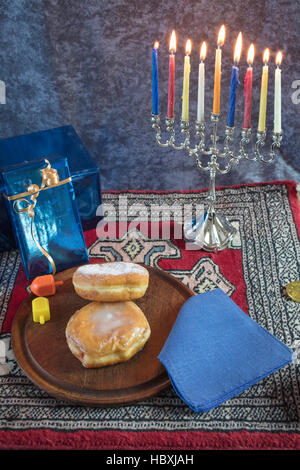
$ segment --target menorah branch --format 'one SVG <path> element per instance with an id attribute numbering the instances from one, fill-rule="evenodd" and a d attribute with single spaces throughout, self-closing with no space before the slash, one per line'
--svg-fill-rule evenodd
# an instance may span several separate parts
<path id="1" fill-rule="evenodd" d="M 200 160 L 200 156 L 221 159 L 229 158 L 228 166 L 222 169 L 216 159 L 211 161 L 216 167 L 217 172 L 222 173 L 228 173 L 233 163 L 238 164 L 241 159 L 256 160 L 266 163 L 272 162 L 275 156 L 276 150 L 280 147 L 282 139 L 282 133 L 272 133 L 272 142 L 268 154 L 265 149 L 267 131 L 258 131 L 254 149 L 254 154 L 252 155 L 246 149 L 251 144 L 252 130 L 242 128 L 238 155 L 230 147 L 234 143 L 235 127 L 226 126 L 223 148 L 219 144 L 220 139 L 217 130 L 219 119 L 219 115 L 211 114 L 211 120 L 213 127 L 211 138 L 211 146 L 207 149 L 205 143 L 205 134 L 206 124 L 197 122 L 195 126 L 195 136 L 200 138 L 198 143 L 193 147 L 190 146 L 190 132 L 189 121 L 181 121 L 180 127 L 181 133 L 185 135 L 185 139 L 179 143 L 176 139 L 175 119 L 166 118 L 166 131 L 170 137 L 163 142 L 161 138 L 160 115 L 152 115 L 152 126 L 156 131 L 156 142 L 162 147 L 171 147 L 176 150 L 185 150 L 196 158 L 198 165 L 201 169 L 209 170 L 209 166 L 204 165 Z"/>

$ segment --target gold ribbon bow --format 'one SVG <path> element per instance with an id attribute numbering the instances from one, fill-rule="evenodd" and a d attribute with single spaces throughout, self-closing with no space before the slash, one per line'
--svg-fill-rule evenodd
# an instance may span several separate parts
<path id="1" fill-rule="evenodd" d="M 26 192 L 20 193 L 12 196 L 8 196 L 4 193 L 6 199 L 13 202 L 13 209 L 16 214 L 27 213 L 31 220 L 31 233 L 34 241 L 38 248 L 48 260 L 52 268 L 52 274 L 56 274 L 56 268 L 54 260 L 51 256 L 40 244 L 36 238 L 33 231 L 33 222 L 35 214 L 34 209 L 37 203 L 37 199 L 41 191 L 53 188 L 70 182 L 73 179 L 70 177 L 60 181 L 58 174 L 56 169 L 52 168 L 50 162 L 45 159 L 47 167 L 41 170 L 42 176 L 42 182 L 40 188 L 38 185 L 34 184 L 29 185 Z M 22 208 L 21 203 L 26 204 L 26 206 Z M 25 198 L 30 195 L 30 200 Z"/>

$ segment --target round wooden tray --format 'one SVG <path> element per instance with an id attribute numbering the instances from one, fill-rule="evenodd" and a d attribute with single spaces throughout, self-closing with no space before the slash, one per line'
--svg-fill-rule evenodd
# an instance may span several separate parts
<path id="1" fill-rule="evenodd" d="M 76 267 L 55 275 L 55 279 L 64 281 L 63 286 L 59 287 L 56 294 L 50 298 L 51 319 L 43 325 L 33 322 L 31 305 L 34 295 L 30 294 L 17 311 L 12 326 L 12 345 L 17 362 L 30 380 L 37 386 L 56 398 L 82 405 L 101 406 L 118 406 L 136 402 L 154 395 L 170 386 L 170 382 L 165 369 L 157 358 L 172 327 L 182 305 L 193 293 L 190 289 L 171 275 L 157 268 L 146 266 L 150 275 L 149 286 L 144 297 L 135 301 L 147 317 L 151 328 L 151 336 L 143 349 L 127 362 L 95 369 L 86 369 L 73 355 L 68 348 L 65 337 L 66 324 L 73 313 L 88 303 L 75 293 L 72 282 L 72 275 Z"/>

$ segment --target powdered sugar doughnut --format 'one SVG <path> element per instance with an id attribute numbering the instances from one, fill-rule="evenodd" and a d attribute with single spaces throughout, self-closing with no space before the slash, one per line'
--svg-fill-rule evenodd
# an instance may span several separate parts
<path id="1" fill-rule="evenodd" d="M 73 275 L 73 283 L 76 293 L 83 298 L 88 300 L 102 302 L 113 302 L 131 300 L 139 298 L 145 294 L 149 281 L 149 273 L 147 269 L 137 264 L 128 262 L 110 262 L 106 263 L 85 265 L 78 268 Z"/>
<path id="2" fill-rule="evenodd" d="M 65 331 L 67 343 L 71 351 L 81 362 L 86 367 L 100 367 L 126 361 L 143 348 L 151 333 L 149 324 L 145 316 L 142 311 L 134 302 L 126 301 L 127 302 L 105 303 L 91 302 L 73 314 L 69 320 Z"/>

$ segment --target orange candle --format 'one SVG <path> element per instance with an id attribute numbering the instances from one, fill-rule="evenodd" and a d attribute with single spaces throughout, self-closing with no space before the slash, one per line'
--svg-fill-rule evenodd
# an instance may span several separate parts
<path id="1" fill-rule="evenodd" d="M 221 47 L 223 46 L 225 39 L 225 27 L 226 26 L 222 25 L 219 31 L 218 38 L 218 46 L 216 50 L 215 65 L 214 88 L 213 110 L 213 114 L 219 114 L 220 112 L 220 102 L 221 80 L 221 72 L 222 52 Z"/>

